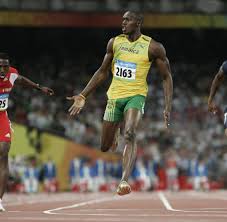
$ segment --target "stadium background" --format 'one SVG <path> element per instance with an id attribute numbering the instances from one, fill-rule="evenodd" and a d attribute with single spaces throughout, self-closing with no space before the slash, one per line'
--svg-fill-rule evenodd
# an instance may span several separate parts
<path id="1" fill-rule="evenodd" d="M 143 32 L 164 44 L 171 65 L 174 83 L 174 95 L 172 119 L 172 129 L 170 134 L 165 133 L 162 119 L 163 99 L 161 82 L 153 66 L 149 78 L 150 89 L 145 110 L 145 115 L 138 134 L 139 144 L 139 156 L 148 158 L 152 161 L 156 161 L 161 168 L 165 169 L 167 156 L 171 154 L 178 162 L 178 168 L 183 171 L 184 159 L 188 160 L 202 155 L 209 165 L 209 178 L 213 181 L 217 181 L 226 186 L 227 161 L 226 146 L 222 124 L 222 113 L 225 103 L 226 88 L 222 87 L 215 100 L 220 104 L 220 114 L 214 118 L 207 111 L 207 97 L 214 74 L 225 59 L 225 48 L 227 21 L 225 14 L 227 7 L 225 1 L 218 0 L 178 1 L 138 1 L 64 0 L 41 1 L 31 0 L 23 0 L 5 1 L 0 1 L 1 51 L 8 52 L 12 60 L 11 64 L 18 68 L 19 72 L 37 82 L 54 88 L 56 96 L 52 98 L 40 96 L 39 92 L 32 91 L 18 87 L 12 92 L 9 113 L 15 131 L 11 151 L 11 157 L 20 155 L 33 156 L 43 163 L 50 155 L 57 164 L 60 188 L 64 190 L 68 188 L 68 168 L 70 162 L 75 156 L 93 158 L 102 157 L 106 160 L 119 159 L 120 154 L 101 154 L 98 150 L 102 116 L 105 106 L 105 92 L 108 86 L 109 82 L 97 90 L 88 100 L 85 108 L 78 118 L 72 119 L 68 118 L 67 110 L 70 105 L 65 99 L 66 96 L 79 92 L 85 85 L 102 61 L 107 41 L 121 32 L 121 17 L 123 12 L 127 10 L 141 10 L 145 12 L 145 16 Z"/>

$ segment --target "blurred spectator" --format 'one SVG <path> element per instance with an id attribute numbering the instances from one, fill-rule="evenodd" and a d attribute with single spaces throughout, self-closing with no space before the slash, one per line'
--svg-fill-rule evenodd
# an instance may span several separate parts
<path id="1" fill-rule="evenodd" d="M 80 184 L 80 175 L 82 164 L 82 163 L 81 159 L 80 159 L 76 157 L 70 162 L 69 170 L 70 186 L 71 190 L 74 191 L 79 191 L 80 189 L 79 182 Z"/>
<path id="2" fill-rule="evenodd" d="M 48 157 L 48 161 L 47 162 L 43 164 L 43 174 L 44 190 L 47 192 L 56 192 L 58 187 L 57 180 L 56 175 L 57 177 L 57 171 L 56 166 L 51 157 Z"/>
<path id="3" fill-rule="evenodd" d="M 166 155 L 165 166 L 166 170 L 167 182 L 167 188 L 170 190 L 174 191 L 178 191 L 179 189 L 179 183 L 178 179 L 179 173 L 177 164 L 177 160 L 178 156 L 175 152 L 174 150 L 170 150 Z"/>
<path id="4" fill-rule="evenodd" d="M 24 191 L 27 193 L 37 193 L 39 188 L 39 173 L 40 173 L 39 169 L 36 165 L 36 163 L 35 159 L 31 159 L 28 163 L 26 167 L 25 167 L 23 179 L 24 187 Z"/>
<path id="5" fill-rule="evenodd" d="M 87 161 L 84 161 L 81 167 L 80 176 L 79 185 L 81 193 L 82 192 L 86 192 L 97 191 L 97 187 L 95 186 L 94 185 L 94 181 L 93 179 L 95 175 L 95 170 L 93 166 L 92 167 L 92 162 L 89 160 L 85 160 Z"/>
<path id="6" fill-rule="evenodd" d="M 94 191 L 107 191 L 108 189 L 107 180 L 106 182 L 107 174 L 106 162 L 100 158 L 96 160 L 94 164 L 94 179 L 93 177 L 94 185 Z"/>
<path id="7" fill-rule="evenodd" d="M 194 189 L 197 190 L 207 190 L 209 189 L 208 176 L 208 169 L 206 161 L 206 160 L 202 155 L 200 156 L 199 156 L 195 164 L 194 173 Z"/>

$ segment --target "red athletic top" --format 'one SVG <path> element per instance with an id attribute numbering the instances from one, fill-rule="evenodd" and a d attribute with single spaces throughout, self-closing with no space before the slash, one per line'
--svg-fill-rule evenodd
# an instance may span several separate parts
<path id="1" fill-rule="evenodd" d="M 0 112 L 5 111 L 7 110 L 8 106 L 8 102 L 9 94 L 11 91 L 14 85 L 15 80 L 18 78 L 18 72 L 15 68 L 11 67 L 10 66 L 9 71 L 6 75 L 4 79 L 2 78 L 0 78 Z"/>

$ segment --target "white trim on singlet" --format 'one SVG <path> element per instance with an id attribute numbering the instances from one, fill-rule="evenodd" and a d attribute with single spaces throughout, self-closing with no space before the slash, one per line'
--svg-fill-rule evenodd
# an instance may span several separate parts
<path id="1" fill-rule="evenodd" d="M 11 73 L 10 75 L 10 79 L 9 80 L 12 85 L 14 85 L 15 80 L 18 78 L 18 74 L 16 73 Z"/>

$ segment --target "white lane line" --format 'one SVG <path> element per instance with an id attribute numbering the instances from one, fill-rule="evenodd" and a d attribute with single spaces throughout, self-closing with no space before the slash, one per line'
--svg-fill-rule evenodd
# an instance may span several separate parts
<path id="1" fill-rule="evenodd" d="M 217 211 L 219 210 L 216 210 L 220 208 L 215 209 L 217 208 L 208 208 L 209 210 L 188 210 L 174 209 L 171 205 L 167 198 L 166 197 L 163 192 L 159 192 L 158 195 L 161 201 L 165 207 L 168 211 L 180 212 L 189 213 L 209 213 L 206 215 L 213 216 L 213 213 L 218 213 L 223 216 L 227 217 L 227 215 L 224 215 L 222 214 L 225 213 L 227 214 L 227 211 Z M 211 209 L 212 209 L 214 210 L 211 211 Z"/>
<path id="2" fill-rule="evenodd" d="M 95 215 L 111 215 L 108 212 L 110 211 L 112 215 L 115 215 L 117 211 L 128 213 L 138 211 L 144 210 L 142 211 L 148 211 L 148 213 L 153 212 L 157 213 L 159 210 L 159 212 L 164 210 L 156 209 L 143 209 L 139 208 L 127 209 L 103 209 L 99 208 L 101 209 L 77 209 L 76 213 L 77 212 L 78 212 L 77 215 L 88 215 L 87 212 L 92 212 L 90 211 L 97 212 Z M 21 211 L 13 211 L 8 210 L 5 212 L 12 213 L 23 213 L 21 214 L 27 213 L 31 214 L 32 213 L 37 214 L 38 211 L 27 211 L 29 210 Z M 65 214 L 63 213 L 57 213 L 63 215 Z M 76 214 L 71 214 L 73 215 L 75 215 Z M 71 215 L 70 214 L 66 214 L 69 215 Z M 115 213 L 113 213 L 114 211 Z M 91 215 L 93 215 L 92 213 Z"/>
<path id="3" fill-rule="evenodd" d="M 133 208 L 129 209 L 123 208 L 124 209 L 120 208 L 122 209 L 116 208 L 98 208 L 100 209 L 95 208 L 97 209 L 92 209 L 94 211 L 142 211 L 140 210 L 145 211 L 150 211 L 148 212 L 158 211 L 163 211 L 162 209 L 158 208 L 154 209 L 156 208 Z M 91 211 L 91 209 L 79 209 L 78 211 L 83 212 Z"/>
<path id="4" fill-rule="evenodd" d="M 55 215 L 65 216 L 63 215 L 70 216 L 97 216 L 101 217 L 105 216 L 110 217 L 130 217 L 134 218 L 139 217 L 149 217 L 153 215 L 151 214 L 124 214 L 124 215 L 117 213 L 55 213 Z M 91 211 L 94 209 L 90 209 Z"/>
<path id="5" fill-rule="evenodd" d="M 169 202 L 165 196 L 162 192 L 158 192 L 158 195 L 161 201 L 167 210 L 172 211 L 179 211 L 174 209 L 173 209 Z"/>
<path id="6" fill-rule="evenodd" d="M 96 199 L 92 200 L 79 203 L 72 205 L 61 207 L 53 209 L 48 209 L 50 210 L 43 211 L 43 213 L 48 214 L 58 214 L 60 213 L 56 213 L 52 211 L 58 211 L 68 209 L 76 208 L 89 205 L 105 202 L 112 200 L 118 199 L 113 197 L 110 198 L 106 198 Z"/>

